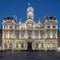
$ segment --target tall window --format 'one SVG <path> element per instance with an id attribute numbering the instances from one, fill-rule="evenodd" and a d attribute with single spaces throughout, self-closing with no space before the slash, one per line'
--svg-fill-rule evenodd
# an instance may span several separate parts
<path id="1" fill-rule="evenodd" d="M 5 42 L 4 44 L 4 48 L 7 48 L 7 44 Z"/>
<path id="2" fill-rule="evenodd" d="M 9 30 L 9 38 L 13 38 L 13 30 Z"/>
<path id="3" fill-rule="evenodd" d="M 28 38 L 30 39 L 32 35 L 32 31 L 29 30 L 28 33 Z"/>
<path id="4" fill-rule="evenodd" d="M 17 25 L 15 25 L 15 29 L 19 29 L 19 26 Z"/>
<path id="5" fill-rule="evenodd" d="M 52 33 L 53 38 L 56 38 L 56 30 L 53 30 Z"/>
<path id="6" fill-rule="evenodd" d="M 36 48 L 38 48 L 38 43 L 36 41 Z"/>
<path id="7" fill-rule="evenodd" d="M 41 39 L 42 39 L 44 35 L 44 31 L 41 30 L 40 33 Z"/>
<path id="8" fill-rule="evenodd" d="M 9 29 L 10 27 L 12 30 L 13 26 L 14 25 L 9 25 Z"/>
<path id="9" fill-rule="evenodd" d="M 4 30 L 4 38 L 7 38 L 8 36 L 8 30 Z"/>
<path id="10" fill-rule="evenodd" d="M 35 36 L 37 39 L 39 35 L 39 31 L 37 29 L 35 32 Z"/>
<path id="11" fill-rule="evenodd" d="M 25 47 L 24 46 L 23 42 L 22 44 L 21 42 L 21 48 Z"/>
<path id="12" fill-rule="evenodd" d="M 19 31 L 17 30 L 16 29 L 15 34 L 16 38 L 19 39 Z"/>
<path id="13" fill-rule="evenodd" d="M 10 43 L 9 46 L 10 50 L 12 47 L 12 43 Z"/>
<path id="14" fill-rule="evenodd" d="M 50 38 L 50 30 L 47 30 L 47 38 Z"/>
<path id="15" fill-rule="evenodd" d="M 16 43 L 16 48 L 18 48 L 18 43 Z"/>
<path id="16" fill-rule="evenodd" d="M 21 38 L 24 38 L 25 31 L 22 30 L 21 33 Z"/>

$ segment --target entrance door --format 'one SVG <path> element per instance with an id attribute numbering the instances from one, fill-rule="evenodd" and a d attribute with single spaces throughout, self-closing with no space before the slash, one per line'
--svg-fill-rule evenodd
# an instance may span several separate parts
<path id="1" fill-rule="evenodd" d="M 30 42 L 28 42 L 28 49 L 26 50 L 31 51 L 32 49 L 32 43 Z"/>

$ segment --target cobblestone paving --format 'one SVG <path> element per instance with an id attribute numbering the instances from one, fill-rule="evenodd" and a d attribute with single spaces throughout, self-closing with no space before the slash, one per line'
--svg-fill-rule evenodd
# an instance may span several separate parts
<path id="1" fill-rule="evenodd" d="M 13 52 L 9 51 L 11 52 L 0 52 L 0 60 L 60 60 L 60 53 L 52 52 L 46 52 L 34 51 L 21 51 Z"/>

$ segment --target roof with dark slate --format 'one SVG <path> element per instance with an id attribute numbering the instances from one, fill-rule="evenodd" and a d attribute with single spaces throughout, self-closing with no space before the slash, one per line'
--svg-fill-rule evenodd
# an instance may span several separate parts
<path id="1" fill-rule="evenodd" d="M 50 20 L 56 20 L 56 17 L 51 16 L 47 16 L 46 18 L 45 16 L 45 19 Z"/>
<path id="2" fill-rule="evenodd" d="M 11 17 L 7 17 L 3 19 L 6 20 L 11 20 L 11 21 L 15 18 Z"/>

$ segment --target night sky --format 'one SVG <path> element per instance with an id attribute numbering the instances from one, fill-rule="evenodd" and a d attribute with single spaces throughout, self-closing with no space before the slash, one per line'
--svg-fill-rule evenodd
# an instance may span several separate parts
<path id="1" fill-rule="evenodd" d="M 29 2 L 34 9 L 34 21 L 38 22 L 38 18 L 40 18 L 40 21 L 43 22 L 44 20 L 44 16 L 56 16 L 58 20 L 58 26 L 60 30 L 60 0 L 0 0 L 0 29 L 2 27 L 2 23 L 3 19 L 4 18 L 8 16 L 15 16 L 13 15 L 17 16 L 17 20 L 15 21 L 19 22 L 20 17 L 21 19 L 22 20 L 20 21 L 25 22 L 27 18 L 26 19 L 27 15 L 27 8 L 29 7 L 28 4 Z"/>

